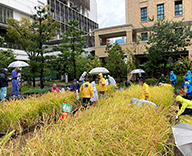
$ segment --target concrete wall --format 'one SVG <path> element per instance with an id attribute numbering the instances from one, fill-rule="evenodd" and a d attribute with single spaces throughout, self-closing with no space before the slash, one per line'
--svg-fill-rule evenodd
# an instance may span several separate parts
<path id="1" fill-rule="evenodd" d="M 15 19 L 19 19 L 20 16 L 27 15 L 27 16 L 31 15 L 35 13 L 34 6 L 43 5 L 43 4 L 45 5 L 47 4 L 47 0 L 1 0 L 0 3 L 0 5 L 3 5 L 10 8 L 14 10 L 14 12 L 13 16 Z"/>
<path id="2" fill-rule="evenodd" d="M 90 0 L 90 7 L 89 18 L 94 21 L 97 22 L 97 4 L 96 0 Z"/>

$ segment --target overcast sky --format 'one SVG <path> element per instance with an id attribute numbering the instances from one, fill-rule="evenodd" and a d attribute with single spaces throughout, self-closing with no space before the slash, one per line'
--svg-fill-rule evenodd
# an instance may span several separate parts
<path id="1" fill-rule="evenodd" d="M 125 24 L 125 0 L 97 0 L 98 21 L 99 25 L 100 28 L 112 26 L 116 25 Z"/>

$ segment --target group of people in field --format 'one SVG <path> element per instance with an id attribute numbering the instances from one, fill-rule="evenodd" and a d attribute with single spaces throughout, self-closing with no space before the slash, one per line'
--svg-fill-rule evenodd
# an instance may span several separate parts
<path id="1" fill-rule="evenodd" d="M 176 99 L 176 103 L 178 104 L 179 108 L 176 112 L 176 118 L 177 120 L 179 116 L 184 115 L 192 115 L 192 89 L 191 72 L 192 71 L 188 70 L 185 77 L 184 78 L 184 82 L 183 82 L 179 93 L 176 91 L 177 77 L 172 70 L 170 73 L 170 84 L 175 88 L 175 92 L 177 96 Z M 165 83 L 167 82 L 166 77 L 162 74 L 161 78 L 158 80 L 157 84 L 161 85 L 159 86 L 166 85 Z"/>
<path id="2" fill-rule="evenodd" d="M 85 77 L 81 86 L 80 85 L 77 81 L 78 80 L 74 79 L 72 84 L 66 89 L 73 92 L 78 92 L 76 93 L 82 92 L 83 95 L 82 106 L 86 108 L 88 104 L 90 106 L 99 100 L 99 97 L 96 86 L 95 81 L 94 81 L 90 83 L 90 79 Z M 103 96 L 105 96 L 105 92 L 107 89 L 107 85 L 106 81 L 103 77 L 103 75 L 101 72 L 99 75 L 99 91 L 100 97 Z M 61 92 L 57 87 L 57 85 L 55 84 L 53 84 L 52 92 Z"/>

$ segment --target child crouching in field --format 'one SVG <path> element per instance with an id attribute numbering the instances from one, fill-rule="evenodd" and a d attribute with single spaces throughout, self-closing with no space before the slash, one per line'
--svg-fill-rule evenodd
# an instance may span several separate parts
<path id="1" fill-rule="evenodd" d="M 56 92 L 61 92 L 58 88 L 56 84 L 53 84 L 52 90 L 51 93 Z"/>

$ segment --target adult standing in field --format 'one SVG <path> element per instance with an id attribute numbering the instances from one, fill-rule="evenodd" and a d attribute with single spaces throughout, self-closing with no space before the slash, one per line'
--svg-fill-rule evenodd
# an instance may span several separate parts
<path id="1" fill-rule="evenodd" d="M 191 71 L 189 69 L 187 72 L 187 76 L 186 76 L 188 79 L 191 85 Z"/>
<path id="2" fill-rule="evenodd" d="M 93 88 L 94 93 L 91 99 L 92 102 L 95 102 L 99 100 L 99 98 L 97 90 L 95 83 L 95 81 L 94 81 L 91 83 Z"/>
<path id="3" fill-rule="evenodd" d="M 106 89 L 107 91 L 107 87 L 105 79 L 104 80 L 103 75 L 101 72 L 99 75 L 99 91 L 100 95 L 104 96 L 105 94 Z"/>
<path id="4" fill-rule="evenodd" d="M 74 91 L 78 90 L 78 93 L 80 88 L 79 82 L 78 84 L 76 79 L 74 79 L 72 84 L 71 84 L 70 88 L 67 89 L 70 91 Z"/>
<path id="5" fill-rule="evenodd" d="M 94 93 L 92 84 L 88 82 L 90 81 L 89 80 L 87 77 L 85 80 L 85 83 L 81 86 L 80 91 L 82 91 L 83 95 L 83 99 L 82 106 L 86 108 L 86 106 L 88 103 L 91 107 L 91 101 L 90 100 Z"/>
<path id="6" fill-rule="evenodd" d="M 8 70 L 3 68 L 1 69 L 0 70 L 1 74 L 0 75 L 0 88 L 1 86 L 0 93 L 0 101 L 6 101 L 7 90 L 8 84 L 9 79 L 8 79 L 6 75 Z"/>
<path id="7" fill-rule="evenodd" d="M 19 67 L 15 67 L 15 68 L 12 72 L 12 89 L 11 96 L 14 97 L 15 97 L 15 93 L 16 91 L 16 96 L 19 97 L 19 86 L 18 77 L 22 75 L 21 74 L 17 74 L 18 68 Z"/>
<path id="8" fill-rule="evenodd" d="M 139 81 L 140 79 L 144 79 L 144 78 L 140 72 L 136 79 L 136 81 L 140 82 Z"/>
<path id="9" fill-rule="evenodd" d="M 159 83 L 166 83 L 167 81 L 166 77 L 165 77 L 163 73 L 157 82 L 157 86 Z"/>
<path id="10" fill-rule="evenodd" d="M 176 88 L 177 78 L 173 71 L 171 71 L 170 74 L 170 84 L 172 84 L 172 85 L 175 89 L 175 94 L 176 92 Z"/>
<path id="11" fill-rule="evenodd" d="M 149 101 L 150 96 L 149 87 L 145 82 L 145 80 L 144 79 L 140 79 L 139 81 L 139 85 L 143 86 L 142 87 L 142 91 L 141 95 L 140 100 L 148 100 Z"/>

